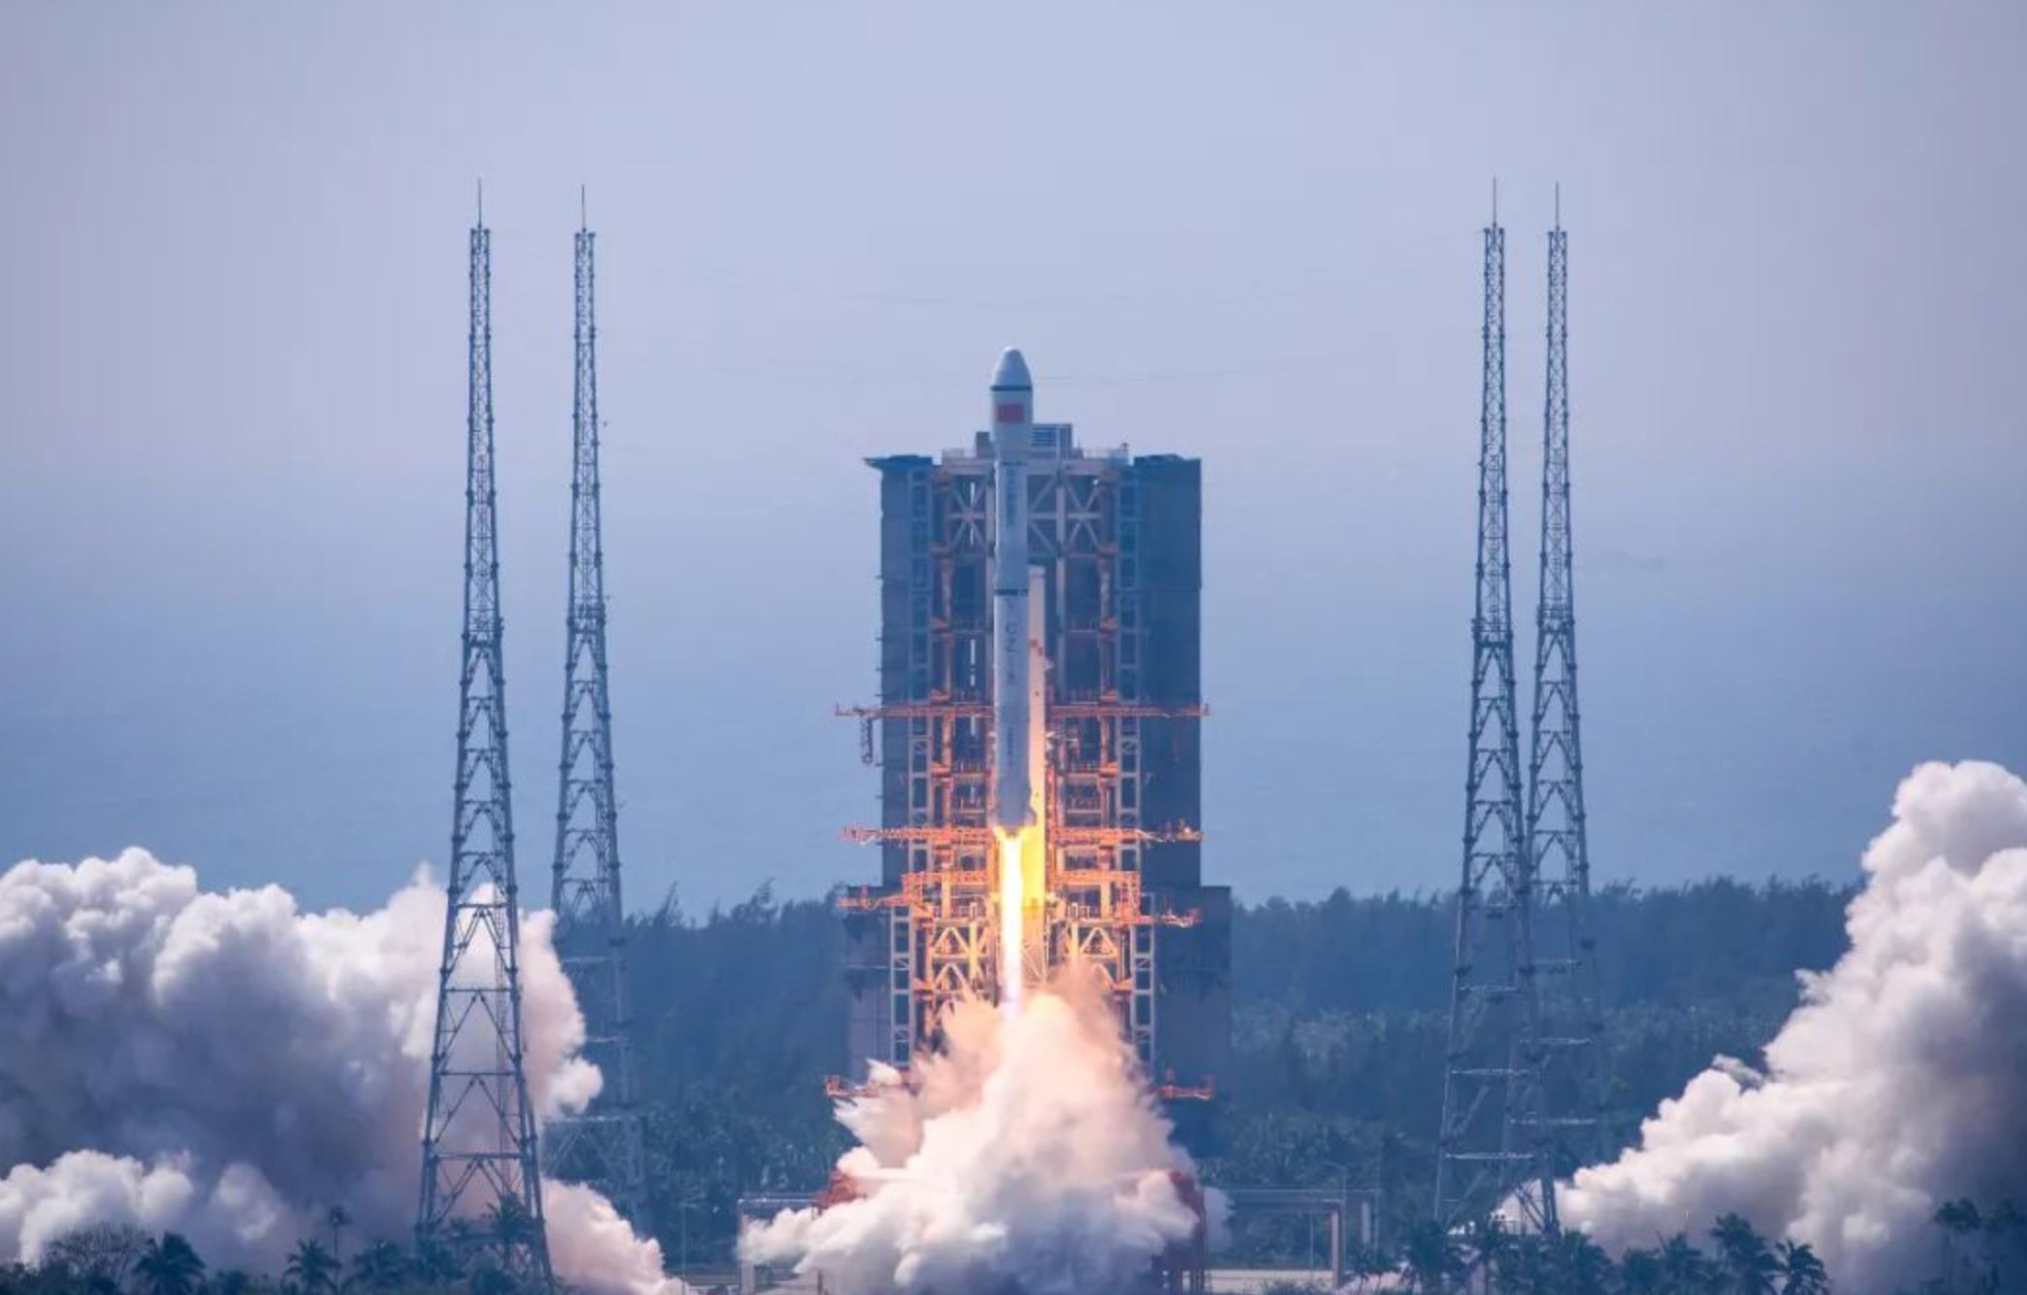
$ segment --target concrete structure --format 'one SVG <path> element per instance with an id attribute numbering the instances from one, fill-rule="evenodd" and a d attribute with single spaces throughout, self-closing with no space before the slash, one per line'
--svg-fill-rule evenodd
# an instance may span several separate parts
<path id="1" fill-rule="evenodd" d="M 881 768 L 881 825 L 847 832 L 881 848 L 880 884 L 847 895 L 850 1048 L 859 1079 L 869 1058 L 905 1068 L 953 1000 L 1004 998 L 1003 945 L 1000 845 L 1012 831 L 1041 847 L 1042 909 L 1026 936 L 1030 976 L 1071 960 L 1098 966 L 1117 993 L 1123 1027 L 1157 1083 L 1203 1092 L 1225 1068 L 1230 1036 L 1230 893 L 1202 884 L 1200 730 L 1201 471 L 1198 460 L 1083 449 L 1069 424 L 1035 422 L 1025 365 L 1015 351 L 1001 361 L 989 410 L 995 429 L 939 456 L 899 455 L 870 460 L 880 476 L 880 704 L 846 711 L 864 722 L 863 757 Z M 1038 832 L 1012 804 L 994 815 L 1005 786 L 1031 794 L 1030 777 L 997 775 L 995 705 L 996 603 L 1024 611 L 1034 659 L 1010 675 L 1043 699 L 1040 761 L 1029 739 L 1008 744 L 1042 776 Z M 1026 520 L 1026 582 L 998 570 L 1001 517 L 1010 512 Z M 999 446 L 1017 444 L 1023 467 L 1009 483 Z M 1000 707 L 1032 723 L 1031 708 L 1004 697 Z M 994 496 L 1007 483 L 1020 487 L 1011 506 Z"/>

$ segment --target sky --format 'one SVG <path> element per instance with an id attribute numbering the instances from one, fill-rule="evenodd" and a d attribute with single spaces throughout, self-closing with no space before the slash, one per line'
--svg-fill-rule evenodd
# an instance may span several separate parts
<path id="1" fill-rule="evenodd" d="M 834 705 L 874 699 L 876 479 L 864 457 L 958 445 L 979 425 L 999 348 L 1025 348 L 1042 419 L 1075 421 L 1080 440 L 1205 460 L 1205 874 L 1247 899 L 1454 886 L 1463 813 L 1478 389 L 1479 246 L 1495 176 L 1508 240 L 1515 605 L 1531 621 L 1540 450 L 1543 247 L 1558 183 L 1569 244 L 1577 593 L 1593 866 L 1599 882 L 1852 875 L 1901 775 L 1920 759 L 1986 757 L 2026 768 L 2027 421 L 2018 379 L 2027 361 L 2027 8 L 2008 0 L 1695 4 L 1002 3 L 73 5 L 10 0 L 0 24 L 0 858 L 71 859 L 140 843 L 222 885 L 286 884 L 311 904 L 372 904 L 448 848 L 458 665 L 467 236 L 480 177 L 493 236 L 495 368 L 507 668 L 521 871 L 545 895 L 557 791 L 570 431 L 570 246 L 582 183 L 598 242 L 611 683 L 628 904 L 710 905 L 872 879 L 878 858 L 837 832 L 877 818 L 876 781 Z"/>

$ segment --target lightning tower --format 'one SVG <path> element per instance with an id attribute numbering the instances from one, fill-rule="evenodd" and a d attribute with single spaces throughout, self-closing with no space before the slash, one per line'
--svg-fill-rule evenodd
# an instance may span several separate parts
<path id="1" fill-rule="evenodd" d="M 550 1123 L 548 1157 L 552 1175 L 592 1183 L 638 1227 L 646 1225 L 643 1134 L 635 1101 L 625 930 L 616 824 L 603 583 L 594 295 L 594 233 L 582 227 L 575 237 L 575 371 L 569 579 L 561 756 L 552 903 L 557 916 L 556 942 L 586 1021 L 584 1055 L 599 1067 L 607 1085 L 590 1111 Z"/>
<path id="2" fill-rule="evenodd" d="M 446 918 L 426 1117 L 417 1233 L 419 1246 L 446 1246 L 467 1258 L 484 1259 L 538 1291 L 553 1288 L 543 1219 L 535 1122 L 524 1073 L 518 957 L 518 901 L 514 862 L 497 556 L 490 348 L 490 250 L 482 211 L 470 234 L 470 317 L 468 383 L 468 464 L 460 716 Z"/>
<path id="3" fill-rule="evenodd" d="M 1541 1047 L 1533 945 L 1533 881 L 1525 829 L 1516 705 L 1507 497 L 1504 331 L 1504 232 L 1495 218 L 1483 232 L 1482 384 L 1471 712 L 1461 879 L 1457 897 L 1455 955 L 1436 1181 L 1437 1220 L 1451 1226 L 1515 1198 L 1526 1222 L 1549 1231 L 1556 1227 L 1553 1181 L 1544 1146 Z"/>
<path id="4" fill-rule="evenodd" d="M 1527 815 L 1530 860 L 1537 884 L 1540 946 L 1545 955 L 1539 963 L 1544 1083 L 1550 1106 L 1563 1113 L 1545 1124 L 1554 1171 L 1562 1175 L 1608 1154 L 1607 1090 L 1596 951 L 1592 930 L 1578 698 L 1573 581 L 1567 356 L 1567 239 L 1559 217 L 1548 237 L 1546 368 L 1539 595 Z"/>

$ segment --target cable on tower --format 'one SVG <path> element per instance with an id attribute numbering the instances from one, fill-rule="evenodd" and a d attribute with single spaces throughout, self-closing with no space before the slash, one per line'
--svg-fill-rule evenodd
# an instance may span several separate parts
<path id="1" fill-rule="evenodd" d="M 495 1266 L 525 1287 L 553 1290 L 542 1205 L 536 1126 L 524 1073 L 519 966 L 519 921 L 507 743 L 497 549 L 491 375 L 489 231 L 480 220 L 470 231 L 470 320 L 468 374 L 468 457 L 460 714 L 446 917 L 432 1050 L 417 1228 L 418 1250 L 446 1250 L 465 1262 Z"/>
<path id="2" fill-rule="evenodd" d="M 1544 1152 L 1541 1047 L 1533 946 L 1533 888 L 1523 812 L 1516 701 L 1508 524 L 1504 334 L 1504 233 L 1495 215 L 1484 234 L 1481 414 L 1471 709 L 1461 876 L 1456 905 L 1455 951 L 1436 1180 L 1436 1216 L 1446 1228 L 1513 1203 L 1525 1224 L 1547 1231 L 1556 1227 L 1553 1173 Z"/>
<path id="3" fill-rule="evenodd" d="M 549 1123 L 548 1159 L 553 1176 L 593 1184 L 642 1232 L 648 1227 L 643 1138 L 636 1097 L 620 859 L 617 843 L 603 580 L 594 293 L 594 233 L 582 227 L 575 237 L 575 371 L 569 577 L 562 738 L 552 901 L 557 916 L 556 945 L 586 1021 L 585 1056 L 600 1068 L 606 1086 L 588 1111 Z"/>

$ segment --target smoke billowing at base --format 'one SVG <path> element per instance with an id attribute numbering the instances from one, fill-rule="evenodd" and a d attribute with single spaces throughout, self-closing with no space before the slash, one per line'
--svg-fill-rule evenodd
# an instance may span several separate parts
<path id="1" fill-rule="evenodd" d="M 905 1085 L 893 1070 L 875 1067 L 872 1094 L 840 1105 L 839 1118 L 861 1142 L 837 1166 L 855 1197 L 821 1210 L 790 1211 L 749 1230 L 740 1244 L 744 1258 L 820 1274 L 836 1295 L 888 1295 L 895 1292 L 979 1295 L 1111 1295 L 1136 1288 L 1165 1250 L 1189 1244 L 1202 1223 L 1177 1184 L 1192 1168 L 1188 1156 L 1169 1141 L 1170 1125 L 1157 1111 L 1101 986 L 1068 974 L 1028 997 L 1015 1015 L 979 1002 L 962 1004 L 948 1017 L 943 1050 L 918 1061 Z"/>
<path id="2" fill-rule="evenodd" d="M 320 1235 L 326 1210 L 342 1205 L 360 1238 L 406 1242 L 412 1237 L 445 900 L 441 890 L 420 877 L 377 912 L 304 914 L 280 887 L 204 893 L 190 867 L 170 867 L 138 849 L 70 866 L 23 862 L 0 876 L 0 1015 L 8 1035 L 0 1066 L 0 1260 L 38 1261 L 54 1240 L 89 1223 L 120 1223 L 186 1234 L 215 1267 L 277 1273 L 297 1240 Z M 577 1056 L 583 1021 L 550 941 L 551 915 L 535 912 L 521 923 L 524 1035 L 531 1098 L 545 1115 L 580 1108 L 598 1093 L 599 1072 Z M 663 1278 L 658 1245 L 637 1239 L 608 1203 L 584 1186 L 543 1184 L 552 1259 L 560 1277 L 600 1295 L 638 1295 L 679 1288 Z"/>
<path id="3" fill-rule="evenodd" d="M 302 913 L 279 887 L 206 894 L 192 871 L 132 852 L 70 866 L 23 863 L 0 876 L 0 1260 L 38 1261 L 61 1236 L 94 1222 L 184 1232 L 215 1267 L 277 1272 L 297 1240 L 321 1235 L 329 1206 L 350 1212 L 356 1237 L 407 1241 L 412 1229 L 444 897 L 419 880 L 374 913 Z M 2027 1202 L 2027 782 L 1993 764 L 1923 765 L 1899 787 L 1891 823 L 1864 854 L 1867 884 L 1846 912 L 1850 949 L 1829 971 L 1805 976 L 1803 1002 L 1769 1045 L 1759 1071 L 1722 1058 L 1645 1122 L 1639 1144 L 1614 1162 L 1581 1170 L 1562 1195 L 1562 1218 L 1613 1250 L 1648 1246 L 1736 1211 L 1765 1233 L 1813 1245 L 1843 1291 L 1874 1295 L 1916 1285 L 1934 1269 L 1936 1207 L 1953 1199 Z M 1128 1290 L 1158 1254 L 1191 1240 L 1199 1220 L 1172 1175 L 1187 1172 L 1101 993 L 1073 979 L 1037 993 L 1013 1019 L 977 1003 L 953 1015 L 944 1050 L 839 1111 L 861 1144 L 839 1163 L 857 1198 L 776 1218 L 743 1239 L 748 1257 L 822 1273 L 837 1295 L 945 1292 L 1077 1295 Z M 549 940 L 549 915 L 531 912 L 523 925 L 524 1026 L 531 1094 L 544 1112 L 578 1108 L 597 1092 L 598 1073 L 577 1057 L 582 1021 Z M 600 1295 L 667 1291 L 659 1255 L 588 1189 L 550 1184 L 543 1191 L 554 1263 L 562 1278 Z"/>
<path id="4" fill-rule="evenodd" d="M 1822 1255 L 1840 1291 L 1874 1295 L 1916 1285 L 1934 1269 L 1934 1210 L 1949 1199 L 2027 1202 L 2027 783 L 1995 764 L 1922 765 L 1897 790 L 1893 824 L 1873 842 L 1862 860 L 1869 882 L 1846 911 L 1851 948 L 1828 972 L 1803 975 L 1803 1001 L 1766 1049 L 1763 1073 L 1722 1057 L 1643 1124 L 1639 1144 L 1612 1163 L 1580 1170 L 1562 1196 L 1562 1218 L 1612 1249 L 1654 1245 L 1661 1235 L 1699 1231 L 1721 1213 L 1736 1211 L 1765 1233 L 1809 1243 Z"/>

